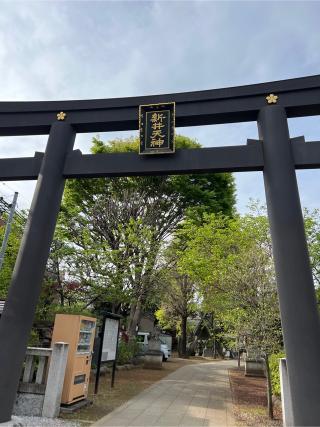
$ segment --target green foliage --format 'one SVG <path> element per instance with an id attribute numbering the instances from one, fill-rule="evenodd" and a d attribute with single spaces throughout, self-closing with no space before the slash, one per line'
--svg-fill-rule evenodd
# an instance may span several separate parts
<path id="1" fill-rule="evenodd" d="M 160 182 L 161 185 L 160 189 L 166 195 L 174 194 L 179 197 L 179 202 L 184 209 L 190 209 L 189 214 L 198 219 L 202 217 L 205 212 L 222 212 L 227 215 L 234 213 L 235 197 L 235 188 L 233 176 L 227 173 L 178 175 L 158 177 L 132 177 L 118 178 L 115 180 L 122 183 L 121 187 L 124 188 L 133 186 L 138 192 L 141 188 L 141 184 L 148 187 L 154 191 Z M 138 152 L 139 148 L 139 139 L 131 137 L 126 139 L 118 139 L 110 141 L 106 143 L 97 138 L 93 138 L 93 145 L 91 150 L 94 154 L 105 153 L 130 152 Z M 175 139 L 176 143 L 176 149 L 190 149 L 201 148 L 200 144 L 194 140 L 181 135 L 176 135 Z M 102 178 L 100 182 L 106 182 Z"/>
<path id="2" fill-rule="evenodd" d="M 319 308 L 320 306 L 320 288 L 318 287 L 315 289 L 316 293 L 316 298 L 318 306 Z"/>
<path id="3" fill-rule="evenodd" d="M 123 139 L 122 138 L 118 138 L 114 140 L 110 140 L 106 143 L 100 140 L 99 137 L 93 138 L 91 151 L 95 154 L 100 153 L 111 153 L 134 152 L 139 153 L 139 138 L 135 137 L 131 137 Z M 176 148 L 179 149 L 184 149 L 201 148 L 201 145 L 196 141 L 184 136 L 176 134 L 175 138 Z"/>
<path id="4" fill-rule="evenodd" d="M 117 360 L 117 364 L 121 365 L 125 364 L 130 363 L 135 356 L 139 353 L 140 347 L 137 341 L 133 339 L 128 342 L 129 343 L 122 341 L 119 342 Z"/>
<path id="5" fill-rule="evenodd" d="M 176 319 L 170 316 L 168 316 L 167 312 L 164 306 L 162 306 L 157 310 L 156 310 L 154 314 L 157 320 L 159 325 L 162 330 L 168 331 L 175 328 L 176 326 Z"/>
<path id="6" fill-rule="evenodd" d="M 182 270 L 178 268 L 180 258 L 186 243 L 175 234 L 173 239 L 164 254 L 166 262 L 164 270 L 163 284 L 161 302 L 161 307 L 155 314 L 162 329 L 169 331 L 175 331 L 176 335 L 180 337 L 178 350 L 180 358 L 187 356 L 187 349 L 188 339 L 193 328 L 192 323 L 188 320 L 198 311 L 198 303 L 196 293 L 196 289 L 194 281 Z"/>
<path id="7" fill-rule="evenodd" d="M 280 397 L 281 393 L 280 384 L 279 361 L 280 358 L 285 358 L 285 353 L 281 352 L 269 356 L 269 362 L 271 381 L 273 393 L 273 394 L 279 397 Z"/>
<path id="8" fill-rule="evenodd" d="M 18 252 L 23 232 L 23 225 L 18 222 L 15 219 L 12 224 L 11 231 L 9 237 L 4 259 L 2 267 L 0 271 L 0 298 L 5 299 L 7 294 L 8 289 L 10 284 L 13 270 Z M 5 225 L 0 227 L 0 244 L 2 243 L 5 231 Z"/>
<path id="9" fill-rule="evenodd" d="M 54 296 L 54 289 L 52 288 L 52 284 L 44 283 L 42 289 L 39 301 L 37 306 L 35 320 L 38 321 L 48 321 L 53 323 L 55 318 L 55 314 L 70 314 L 87 316 L 91 317 L 96 315 L 92 311 L 84 307 L 82 302 L 75 302 L 69 305 L 62 305 L 56 302 Z"/>
<path id="10" fill-rule="evenodd" d="M 187 246 L 183 253 L 179 263 L 182 271 L 186 272 L 197 285 L 198 290 L 202 297 L 202 307 L 205 312 L 214 313 L 215 319 L 223 324 L 224 333 L 229 336 L 233 336 L 235 341 L 241 337 L 250 348 L 270 353 L 278 350 L 282 343 L 281 328 L 272 256 L 271 243 L 267 219 L 265 215 L 258 214 L 254 211 L 250 215 L 229 217 L 211 214 L 206 216 L 203 226 L 199 227 L 192 222 L 186 222 L 182 231 L 183 235 L 187 237 Z"/>
<path id="11" fill-rule="evenodd" d="M 32 329 L 30 333 L 30 334 L 28 342 L 28 347 L 38 347 L 40 344 L 38 332 L 36 330 Z"/>
<path id="12" fill-rule="evenodd" d="M 70 306 L 53 305 L 52 308 L 52 313 L 53 315 L 58 314 L 69 314 L 87 316 L 92 317 L 93 315 L 92 311 L 88 309 L 83 308 L 83 305 L 80 303 L 76 303 Z"/>
<path id="13" fill-rule="evenodd" d="M 310 258 L 312 269 L 313 276 L 316 287 L 319 288 L 320 284 L 320 210 L 318 209 L 311 211 L 304 209 L 304 220 L 307 239 Z"/>

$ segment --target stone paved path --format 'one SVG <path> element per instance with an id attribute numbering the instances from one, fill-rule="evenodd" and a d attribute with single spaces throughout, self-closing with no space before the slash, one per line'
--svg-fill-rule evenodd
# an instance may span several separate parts
<path id="1" fill-rule="evenodd" d="M 214 427 L 221 426 L 234 426 L 229 378 L 227 369 L 235 365 L 235 361 L 219 361 L 206 363 L 188 365 L 183 367 L 156 383 L 115 410 L 95 423 L 93 427 L 130 426 L 167 426 L 187 427 L 210 426 Z"/>

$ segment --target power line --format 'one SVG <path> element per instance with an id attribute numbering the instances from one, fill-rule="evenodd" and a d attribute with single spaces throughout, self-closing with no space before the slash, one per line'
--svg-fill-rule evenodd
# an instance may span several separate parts
<path id="1" fill-rule="evenodd" d="M 13 188 L 12 186 L 7 184 L 7 182 L 2 181 L 1 184 L 6 187 L 10 190 L 10 194 L 11 196 L 11 192 L 19 192 L 17 188 Z M 29 206 L 30 204 L 30 200 L 29 200 L 21 194 L 21 193 L 20 191 L 19 196 L 20 200 L 22 198 Z"/>
<path id="2" fill-rule="evenodd" d="M 10 214 L 10 211 L 12 207 L 12 204 L 8 203 L 4 198 L 3 196 L 0 196 L 0 215 L 2 215 L 4 213 Z M 21 225 L 24 225 L 25 221 L 25 215 L 20 212 L 19 211 L 16 207 L 16 204 L 15 207 L 15 215 L 18 221 Z M 18 192 L 15 192 L 15 194 L 18 194 Z"/>

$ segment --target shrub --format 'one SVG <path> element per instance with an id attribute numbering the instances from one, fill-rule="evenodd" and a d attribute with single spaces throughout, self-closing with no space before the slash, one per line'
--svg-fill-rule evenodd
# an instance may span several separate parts
<path id="1" fill-rule="evenodd" d="M 131 340 L 127 343 L 121 340 L 119 343 L 118 351 L 117 364 L 122 365 L 131 362 L 134 356 L 138 354 L 140 348 L 138 343 L 134 340 Z"/>
<path id="2" fill-rule="evenodd" d="M 54 321 L 55 314 L 66 314 L 81 315 L 91 317 L 95 317 L 89 309 L 83 309 L 82 305 L 80 304 L 74 304 L 70 306 L 66 305 L 66 306 L 57 305 L 52 307 L 53 308 L 52 313 L 53 319 Z"/>
<path id="3" fill-rule="evenodd" d="M 36 329 L 32 328 L 32 329 L 29 336 L 28 343 L 28 347 L 38 347 L 40 345 L 39 341 L 39 337 L 38 333 Z"/>
<path id="4" fill-rule="evenodd" d="M 283 352 L 278 352 L 280 353 L 272 354 L 269 358 L 269 363 L 271 379 L 272 388 L 273 394 L 279 397 L 281 396 L 280 384 L 279 363 L 279 359 L 285 357 L 285 353 Z"/>

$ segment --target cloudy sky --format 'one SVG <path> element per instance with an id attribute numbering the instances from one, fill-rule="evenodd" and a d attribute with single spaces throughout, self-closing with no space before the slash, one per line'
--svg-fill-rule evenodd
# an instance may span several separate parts
<path id="1" fill-rule="evenodd" d="M 108 98 L 210 89 L 320 74 L 320 33 L 319 28 L 320 2 L 284 2 L 172 1 L 10 1 L 0 0 L 0 101 L 13 101 Z M 204 146 L 243 145 L 247 138 L 257 138 L 256 123 L 234 124 L 187 128 L 179 128 L 178 132 L 195 138 Z M 32 156 L 35 151 L 44 151 L 47 137 L 0 137 L 0 157 Z M 237 204 L 240 212 L 245 212 L 250 198 L 265 200 L 261 173 L 235 173 L 237 188 Z M 299 186 L 303 207 L 320 208 L 319 182 L 320 170 L 298 171 Z M 289 121 L 291 136 L 305 135 L 307 140 L 320 140 L 320 117 L 293 119 Z M 19 207 L 24 208 L 29 206 L 35 182 L 0 183 L 0 194 L 10 198 L 15 190 L 19 191 Z M 82 134 L 77 137 L 76 147 L 88 153 L 92 134 Z M 130 134 L 126 132 L 99 135 L 105 140 Z"/>

